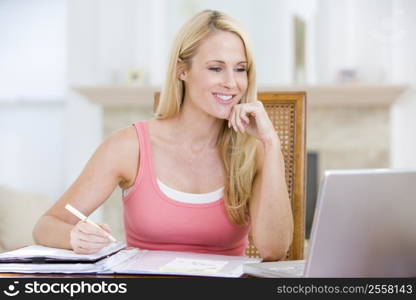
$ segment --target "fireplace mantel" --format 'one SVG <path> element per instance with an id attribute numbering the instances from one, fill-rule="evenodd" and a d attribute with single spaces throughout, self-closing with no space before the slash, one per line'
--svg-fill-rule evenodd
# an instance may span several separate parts
<path id="1" fill-rule="evenodd" d="M 359 107 L 390 106 L 406 89 L 406 85 L 305 85 L 277 86 L 259 86 L 258 91 L 307 91 L 308 107 Z M 96 86 L 76 86 L 72 88 L 93 103 L 105 106 L 152 106 L 154 93 L 161 90 L 160 86 L 143 86 L 121 85 L 98 85 Z"/>

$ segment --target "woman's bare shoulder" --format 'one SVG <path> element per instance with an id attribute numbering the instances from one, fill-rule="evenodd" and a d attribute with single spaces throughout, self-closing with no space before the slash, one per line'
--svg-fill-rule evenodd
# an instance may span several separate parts
<path id="1" fill-rule="evenodd" d="M 130 127 L 123 128 L 116 131 L 111 134 L 108 138 L 113 140 L 114 141 L 123 144 L 120 146 L 125 146 L 131 143 L 137 143 L 138 139 L 138 138 L 135 127 L 133 126 L 128 126 Z"/>
<path id="2" fill-rule="evenodd" d="M 135 127 L 131 126 L 130 127 L 124 128 L 114 132 L 105 140 L 104 144 L 108 145 L 110 151 L 115 153 L 117 158 L 117 163 L 119 171 L 123 178 L 121 186 L 127 186 L 134 182 L 138 167 L 139 159 L 139 155 L 140 151 L 138 138 Z"/>
<path id="3" fill-rule="evenodd" d="M 110 151 L 117 151 L 116 154 L 125 154 L 129 153 L 133 151 L 139 151 L 138 139 L 135 128 L 133 126 L 121 129 L 114 132 L 110 135 L 103 141 L 102 145 L 109 148 Z"/>

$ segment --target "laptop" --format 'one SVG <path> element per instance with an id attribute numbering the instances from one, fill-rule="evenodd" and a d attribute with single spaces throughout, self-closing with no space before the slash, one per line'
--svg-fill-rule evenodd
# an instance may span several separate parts
<path id="1" fill-rule="evenodd" d="M 257 263 L 244 265 L 244 273 L 260 277 L 416 277 L 416 170 L 388 169 L 363 169 L 361 170 L 334 170 L 326 171 L 321 182 L 313 221 L 308 253 L 306 261 L 286 261 Z"/>

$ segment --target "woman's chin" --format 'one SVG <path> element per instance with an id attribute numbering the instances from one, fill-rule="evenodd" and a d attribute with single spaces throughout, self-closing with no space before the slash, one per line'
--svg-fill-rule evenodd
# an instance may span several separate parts
<path id="1" fill-rule="evenodd" d="M 225 108 L 227 109 L 221 108 L 223 109 L 219 109 L 211 110 L 209 113 L 210 115 L 218 119 L 224 120 L 228 120 L 231 114 L 231 108 Z"/>
<path id="2" fill-rule="evenodd" d="M 230 117 L 232 110 L 230 107 L 229 109 L 225 109 L 219 112 L 218 111 L 217 117 L 221 119 L 228 120 Z"/>
<path id="3" fill-rule="evenodd" d="M 223 120 L 228 120 L 229 118 L 230 113 L 229 112 L 225 112 L 223 113 L 218 114 L 217 113 L 216 118 Z"/>

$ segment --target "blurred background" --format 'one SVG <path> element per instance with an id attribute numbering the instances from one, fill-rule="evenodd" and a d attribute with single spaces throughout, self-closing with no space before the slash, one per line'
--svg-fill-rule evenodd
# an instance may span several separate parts
<path id="1" fill-rule="evenodd" d="M 407 0 L 146 0 L 0 0 L 0 249 L 10 249 L 28 242 L 31 232 L 27 229 L 64 192 L 79 174 L 89 157 L 102 140 L 112 132 L 131 125 L 136 120 L 152 118 L 153 93 L 160 90 L 163 83 L 170 46 L 179 27 L 194 14 L 204 9 L 217 9 L 228 13 L 243 24 L 253 44 L 257 67 L 259 90 L 301 90 L 307 92 L 308 102 L 307 128 L 308 176 L 307 226 L 310 226 L 319 179 L 325 169 L 370 168 L 403 168 L 416 167 L 416 141 L 414 132 L 416 128 L 416 57 L 416 1 Z M 109 223 L 118 237 L 123 238 L 120 191 L 115 191 L 103 208 L 95 213 L 94 218 Z"/>

